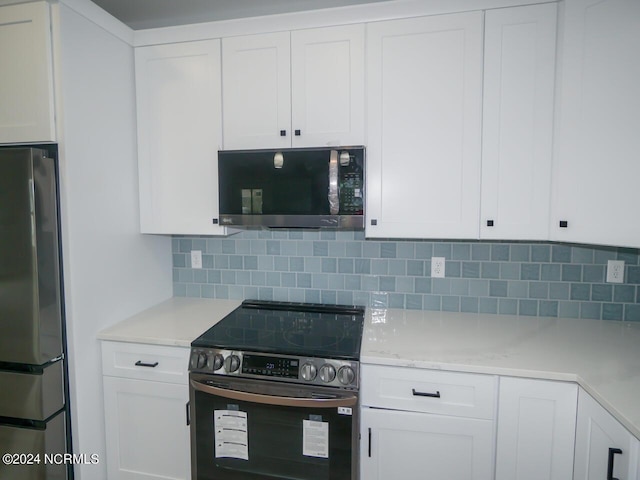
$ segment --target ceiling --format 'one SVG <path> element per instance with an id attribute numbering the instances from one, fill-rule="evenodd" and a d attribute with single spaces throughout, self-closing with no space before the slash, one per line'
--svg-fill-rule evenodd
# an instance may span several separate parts
<path id="1" fill-rule="evenodd" d="M 379 2 L 388 0 L 93 0 L 93 2 L 130 27 L 135 30 L 188 24 L 284 13 Z"/>

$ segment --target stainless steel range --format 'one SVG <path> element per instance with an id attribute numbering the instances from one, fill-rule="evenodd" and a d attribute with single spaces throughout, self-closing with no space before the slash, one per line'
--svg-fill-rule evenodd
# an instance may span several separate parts
<path id="1" fill-rule="evenodd" d="M 190 363 L 190 394 L 192 469 L 192 479 L 236 480 L 261 480 L 279 478 L 298 480 L 353 480 L 357 478 L 359 357 L 364 315 L 362 307 L 280 302 L 247 301 L 193 342 Z"/>

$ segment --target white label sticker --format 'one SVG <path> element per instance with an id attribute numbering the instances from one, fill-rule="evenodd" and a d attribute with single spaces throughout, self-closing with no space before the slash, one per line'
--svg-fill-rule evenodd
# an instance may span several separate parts
<path id="1" fill-rule="evenodd" d="M 313 457 L 328 458 L 329 454 L 329 426 L 328 422 L 315 421 L 307 420 L 303 420 L 303 455 Z"/>
<path id="2" fill-rule="evenodd" d="M 345 415 L 352 415 L 352 408 L 350 407 L 338 407 L 338 414 Z"/>
<path id="3" fill-rule="evenodd" d="M 215 457 L 218 458 L 224 457 L 248 460 L 248 445 L 247 416 L 246 412 L 230 410 L 214 410 L 215 451 Z"/>

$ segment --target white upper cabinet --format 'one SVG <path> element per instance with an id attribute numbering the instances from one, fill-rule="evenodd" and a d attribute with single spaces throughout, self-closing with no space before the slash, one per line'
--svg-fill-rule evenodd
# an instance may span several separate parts
<path id="1" fill-rule="evenodd" d="M 222 42 L 223 81 L 224 149 L 276 148 L 364 144 L 364 25 L 351 25 L 255 35 L 224 38 Z"/>
<path id="2" fill-rule="evenodd" d="M 559 78 L 557 136 L 554 171 L 554 192 L 550 235 L 552 240 L 640 247 L 640 226 L 634 208 L 639 203 L 638 182 L 640 175 L 640 51 L 640 2 L 636 0 L 566 0 L 564 10 L 564 32 L 560 38 L 562 57 L 562 70 Z"/>
<path id="3" fill-rule="evenodd" d="M 50 142 L 56 140 L 54 116 L 54 103 L 51 34 L 49 5 L 45 1 L 0 7 L 0 69 L 2 76 L 0 83 L 0 143 Z"/>
<path id="4" fill-rule="evenodd" d="M 222 146 L 221 113 L 220 40 L 207 40 L 136 48 L 135 53 L 138 127 L 138 150 L 140 197 L 140 220 L 142 233 L 171 234 L 226 234 L 225 229 L 216 224 L 218 213 L 218 186 L 217 153 Z"/>
<path id="5" fill-rule="evenodd" d="M 481 152 L 483 27 L 483 15 L 480 11 L 382 22 L 369 24 L 367 31 L 367 148 L 367 215 L 366 236 L 371 237 L 438 238 L 477 238 L 479 234 L 479 212 Z"/>
<path id="6" fill-rule="evenodd" d="M 306 147 L 328 145 L 360 145 L 364 143 L 364 25 L 352 25 L 295 31 L 291 32 L 292 126 L 293 130 L 292 147 Z"/>
<path id="7" fill-rule="evenodd" d="M 290 51 L 290 32 L 275 33 L 225 38 L 222 40 L 223 76 L 223 99 L 224 149 L 285 148 L 291 145 Z"/>
<path id="8" fill-rule="evenodd" d="M 556 45 L 556 28 L 557 8 L 554 3 L 490 10 L 485 13 L 484 87 L 480 237 L 488 239 L 544 240 L 548 238 L 549 210 L 550 200 Z"/>

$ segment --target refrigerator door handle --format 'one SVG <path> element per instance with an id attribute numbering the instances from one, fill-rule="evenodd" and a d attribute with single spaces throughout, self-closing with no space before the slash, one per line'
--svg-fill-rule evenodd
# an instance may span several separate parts
<path id="1" fill-rule="evenodd" d="M 31 177 L 28 181 L 29 185 L 29 195 L 30 207 L 31 229 L 31 243 L 33 248 L 37 247 L 36 246 L 36 223 L 35 200 L 35 186 L 34 181 Z"/>

